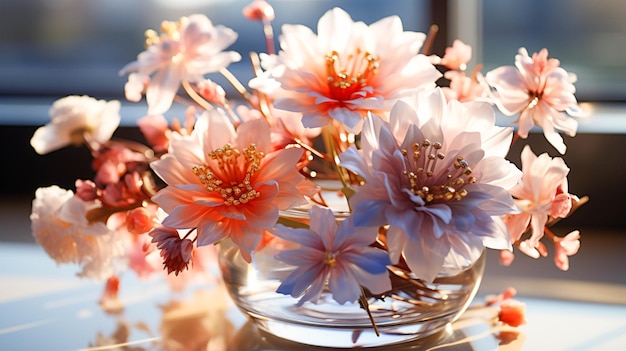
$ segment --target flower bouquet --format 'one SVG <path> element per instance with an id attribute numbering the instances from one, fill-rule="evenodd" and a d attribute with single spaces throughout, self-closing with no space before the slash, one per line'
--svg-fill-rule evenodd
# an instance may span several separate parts
<path id="1" fill-rule="evenodd" d="M 574 93 L 575 76 L 565 71 L 546 49 L 531 55 L 522 47 L 515 58 L 515 66 L 499 67 L 483 75 L 479 66 L 468 72 L 472 49 L 457 39 L 441 57 L 429 51 L 436 27 L 429 34 L 405 31 L 398 16 L 386 17 L 370 25 L 354 20 L 343 9 L 333 8 L 319 19 L 317 33 L 303 25 L 283 25 L 276 53 L 272 28 L 273 10 L 265 1 L 255 1 L 243 10 L 246 18 L 261 21 L 268 52 L 249 54 L 255 78 L 242 83 L 226 68 L 242 56 L 227 49 L 238 37 L 232 29 L 213 24 L 205 15 L 195 14 L 146 32 L 146 50 L 119 72 L 128 76 L 124 96 L 135 103 L 145 98 L 148 113 L 137 122 L 146 143 L 111 138 L 120 121 L 120 103 L 81 96 L 61 97 L 50 109 L 51 122 L 36 131 L 30 143 L 40 155 L 69 145 L 86 146 L 93 156 L 94 179 L 76 181 L 75 192 L 54 186 L 37 189 L 31 216 L 34 237 L 56 262 L 79 264 L 79 276 L 109 281 L 104 296 L 115 296 L 117 276 L 127 269 L 145 277 L 166 269 L 176 287 L 202 271 L 218 257 L 223 278 L 235 302 L 268 332 L 303 343 L 330 346 L 324 336 L 350 333 L 350 340 L 337 346 L 375 345 L 395 343 L 435 333 L 465 310 L 479 286 L 486 248 L 500 250 L 502 264 L 511 264 L 515 249 L 536 258 L 549 255 L 545 241 L 552 243 L 554 260 L 560 269 L 568 270 L 568 259 L 580 246 L 578 230 L 560 238 L 547 228 L 587 201 L 569 193 L 567 179 L 569 169 L 561 158 L 534 154 L 528 145 L 521 151 L 522 170 L 507 159 L 512 144 L 526 138 L 533 127 L 538 127 L 560 155 L 567 151 L 560 132 L 574 137 L 580 112 Z M 239 94 L 228 98 L 223 88 L 207 77 L 221 73 Z M 508 126 L 497 126 L 495 110 L 518 118 Z M 188 105 L 185 115 L 165 118 L 174 103 Z"/>

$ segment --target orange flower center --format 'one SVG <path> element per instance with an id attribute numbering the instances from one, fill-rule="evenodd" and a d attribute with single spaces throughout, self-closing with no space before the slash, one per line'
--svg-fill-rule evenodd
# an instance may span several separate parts
<path id="1" fill-rule="evenodd" d="M 228 206 L 244 204 L 255 198 L 259 197 L 261 194 L 253 188 L 251 181 L 255 172 L 259 170 L 261 160 L 265 155 L 261 152 L 257 151 L 254 143 L 240 152 L 228 144 L 223 147 L 209 153 L 208 155 L 210 159 L 217 161 L 217 166 L 212 167 L 207 165 L 195 166 L 192 169 L 194 173 L 209 192 L 217 192 L 224 200 L 224 204 Z"/>
<path id="2" fill-rule="evenodd" d="M 343 60 L 339 53 L 334 51 L 325 56 L 326 64 L 327 80 L 330 96 L 337 100 L 347 100 L 352 99 L 352 95 L 363 87 L 367 85 L 369 80 L 378 72 L 380 59 L 368 52 L 364 52 L 357 48 L 355 52 L 347 55 Z"/>
<path id="3" fill-rule="evenodd" d="M 330 251 L 326 251 L 324 257 L 324 264 L 326 264 L 330 266 L 330 268 L 335 268 L 337 263 L 337 261 L 336 254 Z"/>
<path id="4" fill-rule="evenodd" d="M 440 142 L 431 143 L 429 140 L 425 140 L 421 143 L 414 143 L 410 150 L 404 149 L 400 150 L 405 157 L 407 166 L 403 173 L 409 180 L 411 191 L 416 195 L 422 198 L 426 203 L 430 203 L 434 201 L 443 201 L 460 200 L 465 197 L 468 193 L 464 187 L 468 184 L 476 183 L 476 178 L 472 175 L 472 171 L 467 162 L 462 156 L 457 157 L 453 164 L 453 169 L 444 176 L 434 174 L 434 170 L 438 161 L 445 159 L 445 155 L 439 151 L 442 147 Z"/>

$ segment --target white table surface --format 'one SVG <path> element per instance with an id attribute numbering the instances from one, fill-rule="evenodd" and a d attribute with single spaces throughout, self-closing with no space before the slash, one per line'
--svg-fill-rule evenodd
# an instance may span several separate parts
<path id="1" fill-rule="evenodd" d="M 20 243 L 0 243 L 0 350 L 85 350 L 110 350 L 123 348 L 96 347 L 98 336 L 111 336 L 120 325 L 130 326 L 128 340 L 131 344 L 126 350 L 161 350 L 159 329 L 162 313 L 158 306 L 174 300 L 189 298 L 193 293 L 174 293 L 159 277 L 141 282 L 131 273 L 122 276 L 120 296 L 125 308 L 120 314 L 106 314 L 97 304 L 104 284 L 79 279 L 75 276 L 76 268 L 71 266 L 56 266 L 37 245 Z M 621 284 L 560 280 L 545 278 L 504 278 L 488 271 L 476 301 L 480 302 L 486 289 L 513 284 L 520 292 L 517 299 L 527 304 L 527 324 L 517 328 L 504 327 L 493 323 L 489 318 L 494 316 L 494 309 L 474 308 L 453 325 L 454 333 L 444 339 L 425 346 L 406 345 L 393 349 L 464 350 L 626 350 L 626 286 Z M 228 351 L 306 350 L 310 348 L 281 343 L 264 337 L 233 307 L 226 317 L 231 324 L 234 337 L 228 344 Z M 605 304 L 599 301 L 592 302 L 575 301 L 576 296 L 589 296 L 588 292 L 601 296 L 606 292 Z M 501 344 L 503 335 L 512 338 L 508 344 Z M 547 291 L 545 299 L 537 291 Z M 565 298 L 555 300 L 561 293 Z"/>

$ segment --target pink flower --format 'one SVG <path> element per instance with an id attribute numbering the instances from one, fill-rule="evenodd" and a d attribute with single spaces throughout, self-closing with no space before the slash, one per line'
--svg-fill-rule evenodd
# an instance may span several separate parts
<path id="1" fill-rule="evenodd" d="M 432 93 L 418 96 L 415 108 L 404 102 L 397 102 L 393 109 L 388 123 L 375 116 L 367 118 L 363 131 L 361 152 L 352 147 L 340 155 L 341 165 L 362 176 L 366 181 L 350 199 L 355 226 L 372 226 L 389 225 L 388 244 L 392 262 L 398 262 L 400 255 L 404 256 L 413 273 L 423 279 L 432 281 L 445 265 L 457 270 L 472 262 L 480 255 L 484 246 L 496 249 L 511 248 L 506 228 L 498 216 L 516 212 L 513 200 L 507 189 L 515 185 L 520 175 L 519 170 L 505 159 L 512 136 L 512 129 L 495 126 L 495 115 L 489 104 L 475 102 L 462 104 L 457 101 L 446 102 L 442 92 L 438 89 Z"/>
<path id="2" fill-rule="evenodd" d="M 552 58 L 548 60 L 548 51 L 544 49 L 530 57 L 525 48 L 521 48 L 516 58 L 516 66 L 505 66 L 497 68 L 487 73 L 486 78 L 489 84 L 496 89 L 495 96 L 497 105 L 501 111 L 507 115 L 521 113 L 518 120 L 518 134 L 523 138 L 527 138 L 529 132 L 534 125 L 543 129 L 544 136 L 561 154 L 565 153 L 566 147 L 561 136 L 555 129 L 565 132 L 568 136 L 575 136 L 578 122 L 566 115 L 579 116 L 583 115 L 576 102 L 574 84 L 576 77 L 561 68 L 559 60 Z"/>
<path id="3" fill-rule="evenodd" d="M 561 158 L 552 158 L 546 153 L 536 156 L 528 145 L 523 148 L 521 156 L 523 176 L 520 183 L 510 190 L 521 213 L 515 214 L 505 217 L 506 224 L 509 229 L 512 241 L 518 241 L 529 225 L 532 229 L 529 246 L 535 248 L 538 242 L 543 236 L 545 225 L 550 215 L 562 217 L 568 215 L 572 200 L 564 201 L 563 196 L 567 195 L 568 186 L 567 179 L 569 169 Z"/>
<path id="4" fill-rule="evenodd" d="M 280 43 L 282 50 L 278 55 L 261 56 L 265 74 L 251 81 L 249 85 L 271 95 L 277 108 L 302 113 L 304 127 L 321 127 L 334 119 L 339 121 L 351 132 L 359 132 L 363 118 L 371 111 L 381 113 L 390 110 L 393 101 L 409 94 L 422 87 L 433 87 L 435 82 L 441 75 L 425 56 L 417 54 L 426 36 L 422 33 L 403 31 L 402 24 L 398 16 L 387 17 L 368 26 L 362 22 L 354 22 L 346 12 L 335 7 L 319 19 L 317 36 L 311 29 L 301 25 L 283 25 Z"/>
<path id="5" fill-rule="evenodd" d="M 460 40 L 453 40 L 453 46 L 445 48 L 445 53 L 440 63 L 448 68 L 452 70 L 465 70 L 467 67 L 467 63 L 471 60 L 472 50 L 471 46 L 467 45 Z"/>
<path id="6" fill-rule="evenodd" d="M 159 35 L 153 31 L 147 32 L 147 50 L 139 54 L 137 60 L 126 65 L 120 73 L 136 72 L 138 74 L 129 76 L 129 82 L 126 86 L 127 94 L 131 97 L 136 97 L 140 84 L 146 80 L 150 80 L 146 92 L 146 98 L 149 108 L 148 115 L 160 115 L 169 109 L 182 81 L 199 82 L 203 80 L 203 75 L 209 73 L 218 71 L 233 62 L 239 61 L 242 57 L 234 51 L 222 52 L 237 39 L 237 34 L 230 29 L 223 26 L 213 26 L 212 22 L 203 14 L 195 14 L 188 17 L 182 17 L 178 23 L 166 21 L 162 23 L 163 34 Z"/>
<path id="7" fill-rule="evenodd" d="M 57 186 L 37 189 L 30 217 L 33 236 L 50 257 L 58 263 L 74 263 L 80 265 L 81 271 L 77 275 L 98 280 L 105 279 L 124 269 L 126 265 L 125 257 L 126 249 L 124 240 L 118 236 L 102 222 L 90 222 L 87 217 L 87 211 L 97 204 L 90 202 L 85 202 L 74 196 L 71 191 L 62 189 Z"/>
<path id="8" fill-rule="evenodd" d="M 79 145 L 85 141 L 85 137 L 97 143 L 105 143 L 110 139 L 113 133 L 119 125 L 121 118 L 119 114 L 120 102 L 116 100 L 111 101 L 97 100 L 88 96 L 68 96 L 55 101 L 49 111 L 51 123 L 37 129 L 31 139 L 31 145 L 38 154 L 46 154 L 72 144 Z"/>
<path id="9" fill-rule="evenodd" d="M 152 168 L 169 185 L 154 195 L 153 200 L 169 214 L 163 221 L 163 225 L 179 229 L 197 228 L 197 246 L 213 244 L 228 236 L 239 246 L 244 257 L 249 260 L 251 251 L 255 249 L 261 239 L 264 230 L 272 228 L 278 218 L 278 211 L 306 201 L 297 187 L 305 180 L 295 167 L 303 151 L 295 148 L 271 151 L 269 126 L 262 120 L 251 120 L 240 125 L 236 131 L 221 110 L 215 109 L 199 117 L 194 130 L 190 136 L 171 141 L 170 152 L 161 159 L 152 163 Z"/>
<path id="10" fill-rule="evenodd" d="M 390 264 L 389 257 L 385 251 L 368 246 L 376 240 L 377 228 L 354 228 L 347 219 L 338 225 L 333 213 L 329 208 L 314 206 L 310 210 L 310 229 L 298 229 L 277 225 L 274 234 L 283 239 L 301 244 L 301 248 L 282 251 L 277 255 L 277 259 L 298 267 L 289 274 L 277 289 L 278 293 L 301 297 L 297 305 L 302 305 L 305 301 L 317 302 L 327 282 L 333 297 L 340 304 L 357 301 L 361 294 L 361 286 L 365 287 L 375 294 L 380 294 L 392 289 L 386 266 Z"/>
<path id="11" fill-rule="evenodd" d="M 580 247 L 580 233 L 577 229 L 568 234 L 564 237 L 555 237 L 554 239 L 555 249 L 554 258 L 556 266 L 563 271 L 567 271 L 569 268 L 569 263 L 568 256 L 572 256 L 576 254 Z"/>

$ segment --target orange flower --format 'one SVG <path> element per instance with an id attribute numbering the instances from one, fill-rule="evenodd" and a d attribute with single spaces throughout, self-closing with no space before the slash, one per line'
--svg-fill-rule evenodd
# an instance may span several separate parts
<path id="1" fill-rule="evenodd" d="M 302 121 L 305 127 L 320 127 L 335 119 L 342 123 L 348 131 L 356 133 L 360 131 L 362 123 L 368 112 L 381 113 L 390 111 L 393 102 L 423 87 L 434 87 L 434 83 L 441 75 L 426 56 L 418 54 L 425 37 L 423 33 L 404 31 L 399 17 L 391 16 L 380 20 L 368 26 L 362 22 L 355 22 L 343 9 L 333 8 L 319 19 L 317 36 L 310 28 L 300 25 L 283 25 L 281 41 L 281 52 L 277 55 L 262 55 L 263 66 L 268 68 L 265 74 L 251 81 L 250 85 L 261 90 L 275 100 L 275 107 L 304 114 Z"/>
<path id="2" fill-rule="evenodd" d="M 297 204 L 305 204 L 303 195 L 300 191 L 300 183 L 305 180 L 295 166 L 302 154 L 302 149 L 294 148 L 271 151 L 270 129 L 264 120 L 252 120 L 241 124 L 236 131 L 221 110 L 214 110 L 199 117 L 194 130 L 190 136 L 171 141 L 170 152 L 160 160 L 152 163 L 153 170 L 169 185 L 154 196 L 153 200 L 169 214 L 163 221 L 163 225 L 179 229 L 197 228 L 197 245 L 201 246 L 215 243 L 229 236 L 240 248 L 243 256 L 249 260 L 251 252 L 258 246 L 264 230 L 272 228 L 278 219 L 279 211 Z"/>

